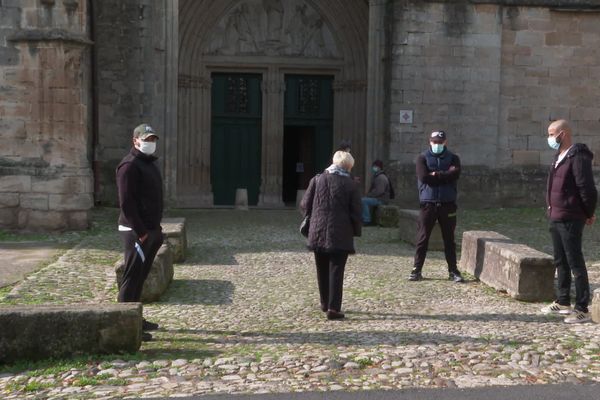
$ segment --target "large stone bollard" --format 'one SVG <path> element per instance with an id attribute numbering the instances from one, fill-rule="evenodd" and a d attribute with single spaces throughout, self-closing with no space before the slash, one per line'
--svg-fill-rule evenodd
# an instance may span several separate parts
<path id="1" fill-rule="evenodd" d="M 141 344 L 142 322 L 142 305 L 138 303 L 118 303 L 116 304 L 97 304 L 81 305 L 0 307 L 0 364 L 23 360 L 36 360 L 53 357 L 57 358 L 82 354 L 100 354 L 133 353 L 139 350 Z"/>
<path id="2" fill-rule="evenodd" d="M 416 237 L 418 226 L 419 211 L 410 209 L 398 209 L 398 222 L 400 237 L 401 240 L 416 246 Z M 436 223 L 431 233 L 428 246 L 428 250 L 433 251 L 444 251 L 444 246 L 439 223 Z"/>
<path id="3" fill-rule="evenodd" d="M 162 294 L 168 289 L 169 285 L 173 279 L 174 273 L 171 249 L 165 242 L 159 250 L 154 261 L 149 274 L 143 286 L 141 301 L 144 303 L 148 303 L 159 300 Z M 115 270 L 118 284 L 120 285 L 124 271 L 124 260 L 119 260 L 115 265 Z"/>
<path id="4" fill-rule="evenodd" d="M 553 258 L 549 255 L 531 248 L 523 244 L 515 243 L 509 238 L 493 231 L 467 231 L 463 233 L 460 265 L 461 269 L 472 274 L 483 282 L 496 289 L 505 291 L 514 298 L 525 301 L 549 301 L 555 298 L 554 287 L 554 271 Z"/>
<path id="5" fill-rule="evenodd" d="M 248 196 L 247 189 L 243 188 L 236 189 L 235 205 L 235 209 L 242 210 L 248 210 Z"/>
<path id="6" fill-rule="evenodd" d="M 185 218 L 163 218 L 161 225 L 167 243 L 171 249 L 173 257 L 173 262 L 177 263 L 185 261 L 187 246 L 186 224 Z"/>
<path id="7" fill-rule="evenodd" d="M 591 307 L 592 320 L 597 323 L 600 323 L 600 288 L 596 289 L 595 289 L 593 293 L 593 297 Z"/>

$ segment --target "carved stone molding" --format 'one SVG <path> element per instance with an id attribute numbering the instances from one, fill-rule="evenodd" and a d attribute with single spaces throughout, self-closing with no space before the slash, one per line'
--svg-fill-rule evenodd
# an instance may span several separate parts
<path id="1" fill-rule="evenodd" d="M 320 58 L 339 58 L 340 54 L 331 29 L 321 15 L 307 2 L 303 0 L 245 0 L 229 11 L 216 26 L 208 40 L 204 55 L 240 55 L 285 56 L 298 56 Z"/>
<path id="2" fill-rule="evenodd" d="M 15 42 L 64 42 L 81 45 L 88 46 L 93 44 L 93 42 L 83 35 L 60 29 L 45 30 L 37 29 L 31 29 L 29 30 L 24 30 L 18 31 L 7 39 L 10 41 Z"/>
<path id="3" fill-rule="evenodd" d="M 280 80 L 263 80 L 261 83 L 261 88 L 263 93 L 266 94 L 268 93 L 275 94 L 283 93 L 285 90 L 285 82 L 284 82 Z"/>
<path id="4" fill-rule="evenodd" d="M 340 81 L 333 81 L 333 88 L 334 92 L 345 91 L 359 91 L 366 90 L 367 86 L 367 82 L 364 80 L 344 80 Z"/>
<path id="5" fill-rule="evenodd" d="M 212 80 L 208 78 L 189 75 L 183 74 L 178 75 L 178 88 L 199 88 L 206 89 L 210 88 L 212 84 Z"/>

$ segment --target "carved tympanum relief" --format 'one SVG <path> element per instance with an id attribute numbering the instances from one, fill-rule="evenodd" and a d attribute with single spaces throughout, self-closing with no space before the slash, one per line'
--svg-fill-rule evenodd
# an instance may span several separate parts
<path id="1" fill-rule="evenodd" d="M 319 13 L 303 0 L 246 0 L 233 7 L 219 22 L 209 38 L 204 54 L 211 55 L 254 55 L 277 56 L 297 56 L 323 58 L 336 58 L 340 57 L 332 32 Z"/>

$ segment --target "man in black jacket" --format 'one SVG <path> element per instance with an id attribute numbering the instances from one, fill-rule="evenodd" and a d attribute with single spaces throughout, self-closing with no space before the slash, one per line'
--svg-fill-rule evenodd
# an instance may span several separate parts
<path id="1" fill-rule="evenodd" d="M 160 223 L 162 218 L 163 208 L 162 177 L 159 170 L 155 163 L 157 159 L 154 155 L 158 138 L 152 127 L 146 124 L 142 124 L 135 128 L 133 134 L 133 147 L 118 165 L 116 172 L 116 177 L 119 199 L 120 213 L 118 221 L 120 234 L 124 245 L 124 253 L 125 268 L 122 280 L 119 285 L 118 302 L 140 302 L 144 283 L 149 273 L 155 257 L 164 240 Z M 158 324 L 152 323 L 143 319 L 143 341 L 151 340 L 152 336 L 145 331 L 158 329 Z"/>
<path id="2" fill-rule="evenodd" d="M 567 120 L 557 120 L 548 126 L 548 145 L 557 152 L 549 173 L 546 200 L 554 251 L 554 263 L 558 273 L 558 295 L 556 301 L 540 310 L 546 314 L 555 314 L 570 315 L 565 318 L 565 323 L 579 323 L 591 321 L 591 317 L 588 308 L 590 296 L 590 288 L 586 266 L 582 251 L 582 237 L 584 226 L 593 224 L 595 220 L 595 209 L 597 202 L 597 192 L 592 171 L 592 163 L 593 155 L 585 144 L 572 142 L 572 132 Z M 576 293 L 574 312 L 571 311 L 570 303 L 571 273 L 574 277 Z"/>
<path id="3" fill-rule="evenodd" d="M 418 156 L 416 163 L 416 172 L 418 183 L 420 206 L 414 263 L 414 267 L 409 277 L 410 281 L 418 281 L 422 279 L 421 271 L 425 260 L 430 236 L 436 221 L 440 224 L 444 246 L 445 257 L 448 266 L 449 280 L 456 282 L 465 282 L 457 267 L 456 247 L 454 233 L 456 226 L 456 219 L 457 207 L 456 203 L 457 193 L 457 181 L 459 177 L 461 165 L 459 157 L 447 150 L 447 134 L 443 131 L 435 131 L 430 134 L 430 148 Z"/>

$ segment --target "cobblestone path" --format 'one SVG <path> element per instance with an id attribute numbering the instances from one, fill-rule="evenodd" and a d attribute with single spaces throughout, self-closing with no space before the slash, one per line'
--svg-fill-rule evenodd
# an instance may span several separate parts
<path id="1" fill-rule="evenodd" d="M 350 257 L 346 270 L 343 308 L 348 319 L 328 322 L 320 310 L 312 254 L 305 250 L 303 238 L 296 232 L 300 214 L 293 211 L 251 211 L 209 210 L 177 213 L 187 218 L 189 253 L 186 263 L 175 265 L 175 280 L 162 301 L 144 306 L 145 317 L 162 325 L 152 342 L 144 343 L 138 354 L 80 359 L 0 371 L 0 398 L 97 398 L 171 396 L 211 393 L 316 391 L 323 390 L 359 390 L 416 387 L 463 387 L 600 381 L 600 326 L 595 324 L 565 325 L 560 318 L 539 315 L 540 303 L 520 303 L 471 279 L 465 285 L 448 282 L 443 253 L 430 252 L 424 270 L 425 281 L 408 282 L 414 248 L 397 240 L 397 229 L 368 227 L 357 241 L 358 254 Z M 113 301 L 116 295 L 112 265 L 121 256 L 117 233 L 107 229 L 85 238 L 58 260 L 0 296 L 0 304 L 41 303 L 65 303 Z M 485 226 L 485 215 L 459 220 L 460 229 L 494 229 L 549 253 L 550 240 L 539 219 L 522 219 L 506 226 L 506 218 L 496 219 L 498 226 Z M 586 239 L 586 251 L 593 288 L 600 284 L 597 249 L 587 250 L 597 241 Z M 116 218 L 111 210 L 104 218 Z"/>

